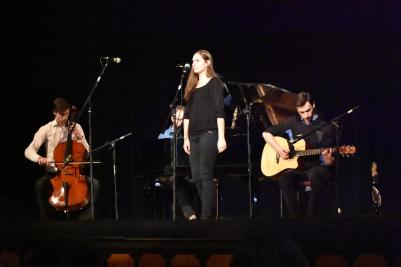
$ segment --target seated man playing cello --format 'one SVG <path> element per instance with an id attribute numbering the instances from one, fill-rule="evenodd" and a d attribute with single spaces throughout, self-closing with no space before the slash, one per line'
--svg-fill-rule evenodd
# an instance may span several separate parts
<path id="1" fill-rule="evenodd" d="M 69 119 L 72 111 L 72 106 L 66 99 L 60 98 L 56 98 L 53 102 L 53 108 L 54 120 L 40 127 L 38 131 L 35 134 L 33 140 L 25 150 L 25 157 L 33 162 L 36 162 L 38 165 L 45 166 L 47 170 L 53 170 L 52 174 L 49 172 L 48 173 L 35 182 L 35 194 L 40 213 L 40 220 L 48 220 L 50 212 L 55 209 L 48 203 L 51 202 L 49 198 L 53 189 L 50 180 L 61 172 L 57 170 L 57 162 L 55 162 L 55 150 L 60 147 L 59 145 L 64 142 L 67 142 L 67 138 L 70 137 L 70 141 L 75 142 L 81 146 L 86 153 L 89 149 L 89 146 L 86 140 L 82 127 L 77 123 L 71 123 Z M 86 200 L 85 207 L 79 207 L 85 210 L 80 214 L 79 219 L 89 219 L 91 214 L 91 210 L 88 206 Z M 99 188 L 99 182 L 95 179 L 93 179 L 95 198 Z M 42 145 L 45 145 L 46 156 L 42 156 L 37 153 Z M 67 199 L 64 200 L 67 204 L 68 209 L 68 203 L 69 193 Z M 72 186 L 70 184 L 68 190 L 70 190 Z M 69 130 L 72 130 L 69 136 Z"/>

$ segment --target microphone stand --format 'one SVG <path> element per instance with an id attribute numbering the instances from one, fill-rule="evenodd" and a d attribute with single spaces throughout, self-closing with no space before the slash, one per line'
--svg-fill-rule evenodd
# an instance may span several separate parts
<path id="1" fill-rule="evenodd" d="M 176 110 L 173 114 L 173 138 L 171 142 L 171 156 L 172 176 L 172 189 L 173 193 L 172 208 L 172 212 L 173 220 L 176 220 L 176 176 L 177 156 L 177 139 Z"/>
<path id="2" fill-rule="evenodd" d="M 340 200 L 339 196 L 341 196 L 342 190 L 340 186 L 342 183 L 342 181 L 341 176 L 339 180 L 336 184 L 335 189 L 335 204 L 337 208 L 337 215 L 341 215 L 342 213 L 342 204 Z M 333 125 L 335 126 L 336 142 L 336 147 L 338 147 L 340 146 L 341 134 L 342 129 L 341 127 L 342 125 L 337 121 L 333 121 Z M 337 178 L 340 171 L 340 165 L 338 160 L 336 160 L 335 171 L 336 169 Z"/>
<path id="3" fill-rule="evenodd" d="M 300 140 L 305 138 L 309 136 L 315 132 L 329 125 L 329 124 L 333 124 L 336 126 L 338 125 L 337 121 L 341 118 L 353 112 L 359 108 L 360 106 L 358 105 L 343 113 L 324 123 L 318 127 L 308 132 L 304 135 L 292 140 L 287 141 L 292 145 L 299 141 Z"/>
<path id="4" fill-rule="evenodd" d="M 248 206 L 249 204 L 249 218 L 253 218 L 253 212 L 252 191 L 252 171 L 253 171 L 252 167 L 251 154 L 250 133 L 250 122 L 251 110 L 251 106 L 249 103 L 245 103 L 245 109 L 242 110 L 246 117 L 247 133 L 246 132 L 247 140 L 247 150 L 248 170 L 248 183 L 249 201 Z"/>
<path id="5" fill-rule="evenodd" d="M 115 146 L 116 142 L 123 140 L 124 138 L 129 136 L 133 134 L 130 132 L 122 136 L 111 141 L 107 142 L 101 146 L 93 150 L 92 149 L 92 153 L 99 151 L 108 146 L 110 146 L 110 150 L 112 150 L 113 170 L 113 174 L 114 192 L 114 197 L 115 215 L 115 219 L 118 220 L 119 219 L 118 206 L 118 201 L 117 182 L 117 174 L 115 150 Z"/>
<path id="6" fill-rule="evenodd" d="M 184 78 L 189 69 L 184 67 L 181 74 L 180 82 L 175 95 L 170 105 L 169 104 L 170 109 L 164 125 L 165 125 L 164 129 L 166 129 L 169 120 L 172 115 L 173 117 L 173 137 L 171 141 L 171 150 L 170 148 L 171 162 L 170 162 L 172 169 L 172 191 L 173 195 L 172 206 L 172 214 L 173 220 L 176 220 L 176 177 L 177 155 L 177 134 L 176 115 L 176 111 L 173 112 L 174 107 L 175 107 L 178 100 L 178 93 L 180 93 L 180 103 L 182 106 L 183 100 L 183 88 L 182 90 Z"/>
<path id="7" fill-rule="evenodd" d="M 97 87 L 106 69 L 111 61 L 111 59 L 110 58 L 105 60 L 104 65 L 101 60 L 102 68 L 102 69 L 86 99 L 77 117 L 76 121 L 79 121 L 79 117 L 80 118 L 85 107 L 88 105 L 88 120 L 89 136 L 88 140 L 89 140 L 89 155 L 90 175 L 90 190 L 91 198 L 90 196 L 91 202 L 91 218 L 93 221 L 94 217 L 94 198 L 93 177 L 93 163 L 92 142 L 92 108 L 91 99 L 92 95 Z"/>

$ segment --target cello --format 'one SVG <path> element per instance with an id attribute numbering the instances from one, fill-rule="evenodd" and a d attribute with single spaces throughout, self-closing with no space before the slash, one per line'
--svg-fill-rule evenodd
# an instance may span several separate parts
<path id="1" fill-rule="evenodd" d="M 84 160 L 86 155 L 86 150 L 83 144 L 75 140 L 72 140 L 72 132 L 76 124 L 74 121 L 74 124 L 68 132 L 67 141 L 59 143 L 54 150 L 54 163 L 57 170 L 56 174 L 50 181 L 53 188 L 52 194 L 49 198 L 49 203 L 56 209 L 66 213 L 84 208 L 89 202 L 88 186 L 86 176 L 82 174 L 82 169 Z"/>

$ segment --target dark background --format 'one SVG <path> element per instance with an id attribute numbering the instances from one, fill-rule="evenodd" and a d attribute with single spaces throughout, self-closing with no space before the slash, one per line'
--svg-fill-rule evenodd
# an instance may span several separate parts
<path id="1" fill-rule="evenodd" d="M 65 97 L 78 106 L 82 106 L 101 70 L 99 56 L 120 56 L 123 62 L 109 66 L 92 97 L 92 124 L 94 148 L 129 132 L 134 134 L 116 145 L 120 215 L 124 218 L 152 218 L 152 207 L 163 205 L 149 195 L 146 186 L 153 177 L 148 174 L 158 167 L 161 156 L 160 147 L 155 139 L 163 127 L 181 75 L 175 64 L 190 61 L 194 52 L 202 48 L 209 50 L 214 57 L 216 70 L 228 81 L 260 83 L 269 83 L 296 92 L 308 90 L 315 94 L 320 111 L 330 118 L 360 104 L 360 108 L 342 121 L 341 143 L 357 145 L 358 153 L 354 158 L 342 161 L 340 201 L 345 214 L 361 214 L 370 211 L 370 161 L 378 162 L 382 185 L 385 214 L 401 213 L 400 152 L 400 131 L 401 5 L 397 1 L 327 2 L 284 1 L 280 3 L 246 3 L 241 1 L 185 2 L 111 1 L 14 1 L 4 9 L 1 54 L 3 61 L 2 105 L 3 125 L 2 129 L 4 170 L 2 176 L 1 197 L 26 212 L 28 218 L 36 216 L 33 188 L 35 180 L 42 175 L 42 169 L 25 159 L 23 153 L 38 127 L 53 119 L 51 104 L 55 97 Z M 105 163 L 96 167 L 95 174 L 102 184 L 102 196 L 99 202 L 100 217 L 113 217 L 113 186 L 110 151 L 106 149 L 95 156 Z M 278 197 L 269 193 L 276 185 L 272 184 L 270 189 L 258 196 L 268 204 Z M 88 137 L 88 116 L 86 107 L 80 121 Z M 228 199 L 233 192 L 248 192 L 238 184 L 225 192 Z M 260 129 L 255 138 L 262 138 Z"/>

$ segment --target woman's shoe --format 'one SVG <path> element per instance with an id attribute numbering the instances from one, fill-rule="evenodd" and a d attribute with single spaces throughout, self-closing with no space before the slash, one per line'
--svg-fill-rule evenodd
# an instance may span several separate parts
<path id="1" fill-rule="evenodd" d="M 191 214 L 193 215 L 190 215 L 187 219 L 190 221 L 196 220 L 197 218 L 195 214 Z"/>

